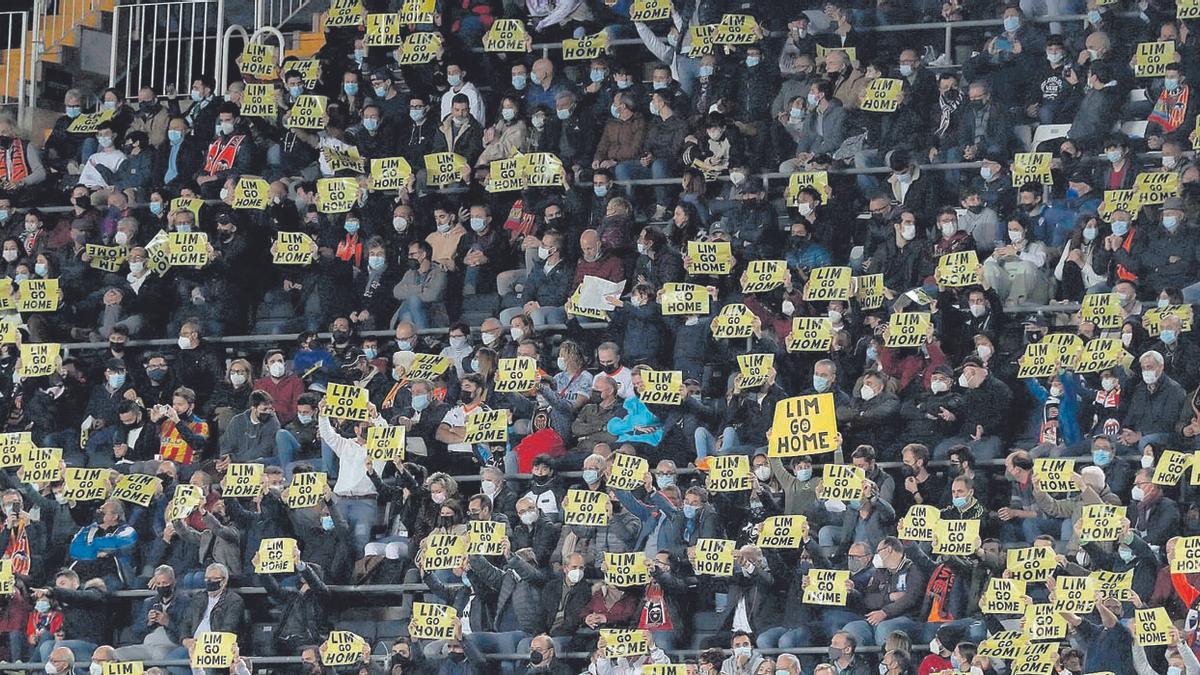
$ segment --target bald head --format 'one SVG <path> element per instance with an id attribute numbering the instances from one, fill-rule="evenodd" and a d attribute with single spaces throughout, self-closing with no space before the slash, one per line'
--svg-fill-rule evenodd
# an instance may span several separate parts
<path id="1" fill-rule="evenodd" d="M 597 231 L 593 229 L 588 229 L 583 231 L 580 237 L 580 244 L 581 252 L 585 260 L 589 262 L 593 262 L 598 259 L 601 253 L 601 240 Z"/>

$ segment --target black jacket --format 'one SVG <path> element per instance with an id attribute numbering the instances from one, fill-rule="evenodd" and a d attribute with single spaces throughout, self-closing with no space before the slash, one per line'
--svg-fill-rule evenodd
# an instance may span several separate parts
<path id="1" fill-rule="evenodd" d="M 553 636 L 573 636 L 583 625 L 584 609 L 592 597 L 591 585 L 586 579 L 566 588 L 564 571 L 557 571 L 548 574 L 539 568 L 533 580 L 544 580 L 541 592 L 539 612 L 541 617 L 538 628 L 533 634 L 547 633 Z M 563 608 L 561 625 L 555 626 L 555 620 L 560 604 Z"/>
<path id="2" fill-rule="evenodd" d="M 308 562 L 303 569 L 298 571 L 302 583 L 306 583 L 309 587 L 308 592 L 301 592 L 297 589 L 282 588 L 273 574 L 259 574 L 258 578 L 267 591 L 271 600 L 281 611 L 281 619 L 275 635 L 276 640 L 290 641 L 300 638 L 298 644 L 320 644 L 328 634 L 329 628 L 325 613 L 325 607 L 329 601 L 329 591 L 319 573 L 319 566 Z"/>
<path id="3" fill-rule="evenodd" d="M 975 435 L 977 426 L 982 426 L 984 435 L 1005 436 L 1003 426 L 1005 420 L 1009 412 L 1009 404 L 1012 398 L 1012 393 L 1008 386 L 990 373 L 978 388 L 966 390 L 963 395 L 963 407 L 964 415 L 960 417 L 962 423 L 958 433 L 967 436 Z"/>
<path id="4" fill-rule="evenodd" d="M 67 640 L 81 640 L 99 645 L 109 643 L 112 635 L 112 608 L 108 605 L 109 595 L 97 588 L 83 588 L 76 590 L 55 587 L 48 590 L 50 598 L 62 605 L 63 617 L 62 629 Z"/>
<path id="5" fill-rule="evenodd" d="M 217 632 L 230 632 L 241 635 L 245 605 L 241 596 L 227 588 L 213 607 L 209 617 L 210 630 Z M 204 617 L 208 602 L 208 593 L 203 589 L 192 594 L 182 623 L 179 627 L 179 634 L 182 639 L 192 638 Z M 96 644 L 105 644 L 101 641 Z"/>

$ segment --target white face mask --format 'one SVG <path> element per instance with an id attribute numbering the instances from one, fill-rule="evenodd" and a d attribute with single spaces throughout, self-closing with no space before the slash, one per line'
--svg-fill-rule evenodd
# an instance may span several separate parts
<path id="1" fill-rule="evenodd" d="M 285 367 L 283 362 L 273 362 L 268 367 L 268 372 L 272 377 L 279 378 L 283 376 L 285 372 Z"/>
<path id="2" fill-rule="evenodd" d="M 806 216 L 811 215 L 814 209 L 812 204 L 809 202 L 801 202 L 798 206 L 798 210 L 801 216 Z"/>
<path id="3" fill-rule="evenodd" d="M 932 393 L 942 393 L 948 390 L 949 386 L 944 380 L 932 380 L 930 386 Z"/>
<path id="4" fill-rule="evenodd" d="M 189 337 L 180 336 L 177 341 L 178 347 L 182 350 L 188 350 L 192 348 L 191 341 Z"/>
<path id="5" fill-rule="evenodd" d="M 941 225 L 941 231 L 944 237 L 948 238 L 954 235 L 958 230 L 957 223 L 952 221 L 948 221 Z"/>
<path id="6" fill-rule="evenodd" d="M 841 311 L 830 309 L 827 313 L 828 317 L 832 323 L 836 324 L 841 322 L 843 318 Z"/>
<path id="7" fill-rule="evenodd" d="M 481 492 L 491 498 L 497 491 L 497 486 L 494 481 L 486 480 L 482 480 L 480 486 Z"/>
<path id="8" fill-rule="evenodd" d="M 1156 371 L 1146 370 L 1142 370 L 1142 378 L 1144 382 L 1148 385 L 1152 385 L 1156 383 L 1159 379 L 1159 375 Z"/>
<path id="9" fill-rule="evenodd" d="M 537 510 L 530 510 L 520 514 L 520 519 L 522 523 L 528 526 L 532 525 L 538 520 L 539 514 Z"/>
<path id="10" fill-rule="evenodd" d="M 761 481 L 765 481 L 769 479 L 771 474 L 770 466 L 766 465 L 762 465 L 755 467 L 754 472 L 755 476 Z"/>
<path id="11" fill-rule="evenodd" d="M 1024 237 L 1024 232 L 1020 230 L 1008 230 L 1008 237 L 1011 242 L 1016 243 L 1023 241 Z"/>
<path id="12" fill-rule="evenodd" d="M 583 576 L 583 569 L 571 569 L 566 575 L 567 581 L 572 584 L 578 583 L 582 580 Z"/>
<path id="13" fill-rule="evenodd" d="M 860 395 L 863 401 L 868 401 L 872 399 L 876 396 L 876 392 L 870 387 L 866 385 L 863 385 L 860 390 Z"/>
<path id="14" fill-rule="evenodd" d="M 978 345 L 976 348 L 976 352 L 978 356 L 982 359 L 986 361 L 990 356 L 993 352 L 992 348 L 987 345 Z"/>
<path id="15" fill-rule="evenodd" d="M 1154 457 L 1150 455 L 1143 455 L 1141 458 L 1141 464 L 1142 468 L 1147 469 L 1151 469 L 1154 465 Z"/>
<path id="16" fill-rule="evenodd" d="M 1116 388 L 1118 383 L 1115 378 L 1107 377 L 1108 378 L 1103 378 L 1101 382 L 1102 386 L 1105 391 L 1111 391 Z"/>
<path id="17" fill-rule="evenodd" d="M 965 372 L 959 375 L 958 382 L 959 386 L 963 388 L 969 388 L 970 382 L 969 376 Z"/>
<path id="18" fill-rule="evenodd" d="M 130 269 L 133 274 L 140 274 L 144 271 L 145 267 L 145 261 L 130 261 Z"/>
<path id="19" fill-rule="evenodd" d="M 910 241 L 914 239 L 916 235 L 916 228 L 915 224 L 907 224 L 902 226 L 901 233 L 902 238 L 906 240 L 906 241 Z"/>

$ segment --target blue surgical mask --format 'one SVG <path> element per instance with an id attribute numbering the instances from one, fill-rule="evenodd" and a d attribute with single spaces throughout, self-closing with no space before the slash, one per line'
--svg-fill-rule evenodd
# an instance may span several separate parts
<path id="1" fill-rule="evenodd" d="M 477 233 L 483 232 L 487 224 L 485 219 L 480 217 L 472 217 L 470 220 L 470 225 L 472 230 Z"/>
<path id="2" fill-rule="evenodd" d="M 122 372 L 114 373 L 107 376 L 107 381 L 110 388 L 115 389 L 120 389 L 125 383 L 126 379 L 126 375 L 123 371 Z"/>
<path id="3" fill-rule="evenodd" d="M 360 225 L 358 221 L 346 221 L 344 224 L 344 228 L 346 232 L 350 234 L 354 234 L 359 231 Z"/>
<path id="4" fill-rule="evenodd" d="M 1160 334 L 1160 338 L 1163 343 L 1169 345 L 1173 344 L 1176 341 L 1177 337 L 1175 330 L 1171 329 L 1163 329 Z"/>
<path id="5" fill-rule="evenodd" d="M 113 136 L 97 136 L 96 138 L 98 145 L 102 148 L 108 148 L 112 146 L 114 142 Z"/>
<path id="6" fill-rule="evenodd" d="M 193 102 L 198 102 L 202 101 L 204 97 L 201 92 L 193 89 L 190 93 L 190 97 Z"/>
<path id="7" fill-rule="evenodd" d="M 372 270 L 382 270 L 386 264 L 386 258 L 383 256 L 370 256 L 368 259 L 368 267 Z"/>
<path id="8" fill-rule="evenodd" d="M 426 115 L 425 109 L 419 109 L 415 110 L 411 109 L 410 108 L 409 115 L 412 120 L 417 123 L 421 123 L 425 119 Z"/>
<path id="9" fill-rule="evenodd" d="M 910 77 L 913 73 L 913 67 L 908 64 L 900 64 L 898 69 L 900 74 L 904 77 Z"/>
<path id="10" fill-rule="evenodd" d="M 592 69 L 590 72 L 590 78 L 591 82 L 596 83 L 600 83 L 605 79 L 607 75 L 607 71 L 602 69 Z"/>
<path id="11" fill-rule="evenodd" d="M 877 361 L 878 356 L 876 347 L 871 346 L 867 348 L 866 353 L 866 361 Z"/>
<path id="12" fill-rule="evenodd" d="M 361 62 L 365 59 L 366 51 L 364 50 L 356 49 L 353 56 L 356 62 Z"/>
<path id="13" fill-rule="evenodd" d="M 615 103 L 610 106 L 610 115 L 614 118 L 619 118 L 619 112 L 618 107 Z"/>
<path id="14" fill-rule="evenodd" d="M 334 519 L 330 516 L 326 515 L 321 518 L 321 526 L 323 530 L 327 531 L 331 531 L 334 527 Z"/>
<path id="15" fill-rule="evenodd" d="M 851 510 L 857 510 L 861 508 L 862 504 L 861 500 L 849 500 L 847 503 L 848 508 Z"/>
<path id="16" fill-rule="evenodd" d="M 698 70 L 698 75 L 701 77 L 711 77 L 714 73 L 714 66 L 710 65 L 701 65 Z"/>
<path id="17" fill-rule="evenodd" d="M 804 114 L 804 110 L 797 108 L 791 108 L 789 111 L 789 117 L 794 121 L 803 118 Z"/>
<path id="18" fill-rule="evenodd" d="M 605 197 L 608 193 L 608 187 L 605 183 L 605 185 L 593 185 L 593 191 L 596 197 Z"/>
<path id="19" fill-rule="evenodd" d="M 501 108 L 501 117 L 506 121 L 510 122 L 515 119 L 516 113 L 515 109 L 509 108 Z"/>
<path id="20" fill-rule="evenodd" d="M 589 484 L 589 485 L 598 483 L 600 475 L 598 470 L 590 469 L 584 469 L 582 472 L 582 477 L 585 483 Z"/>
<path id="21" fill-rule="evenodd" d="M 417 395 L 413 395 L 411 403 L 413 410 L 419 412 L 427 408 L 430 402 L 430 396 L 427 394 L 421 394 Z"/>
<path id="22" fill-rule="evenodd" d="M 745 60 L 746 66 L 750 68 L 756 67 L 761 61 L 761 57 L 755 56 L 747 56 Z"/>
<path id="23" fill-rule="evenodd" d="M 182 131 L 174 129 L 170 129 L 167 134 L 170 141 L 172 145 L 177 145 L 183 141 L 184 135 Z"/>
<path id="24" fill-rule="evenodd" d="M 952 502 L 955 507 L 961 509 L 966 508 L 968 501 L 967 497 L 953 497 Z"/>
<path id="25" fill-rule="evenodd" d="M 683 504 L 682 509 L 683 515 L 688 519 L 693 519 L 699 511 L 698 507 L 688 504 Z"/>
<path id="26" fill-rule="evenodd" d="M 1097 233 L 1097 229 L 1093 227 L 1087 227 L 1082 230 L 1083 240 L 1090 242 L 1096 239 Z"/>
<path id="27" fill-rule="evenodd" d="M 1178 224 L 1178 216 L 1163 216 L 1162 221 L 1163 226 L 1168 230 L 1173 231 L 1177 228 Z"/>
<path id="28" fill-rule="evenodd" d="M 400 351 L 412 351 L 412 340 L 397 340 L 397 349 Z"/>
<path id="29" fill-rule="evenodd" d="M 50 611 L 50 602 L 44 599 L 40 599 L 35 604 L 35 610 L 40 613 L 44 613 Z"/>
<path id="30" fill-rule="evenodd" d="M 991 179 L 993 175 L 993 169 L 989 166 L 984 166 L 980 167 L 980 176 L 986 181 Z"/>
<path id="31" fill-rule="evenodd" d="M 806 482 L 812 479 L 813 475 L 813 470 L 810 468 L 796 468 L 795 473 L 796 479 L 802 482 Z"/>
<path id="32" fill-rule="evenodd" d="M 1111 463 L 1113 456 L 1111 452 L 1106 450 L 1093 450 L 1092 454 L 1093 464 L 1100 467 L 1105 467 Z"/>
<path id="33" fill-rule="evenodd" d="M 810 107 L 816 107 L 819 103 L 819 99 L 818 95 L 813 93 L 806 94 L 806 101 Z"/>
<path id="34" fill-rule="evenodd" d="M 462 84 L 462 76 L 459 74 L 455 74 L 451 75 L 447 75 L 447 83 L 452 87 L 456 87 Z"/>
<path id="35" fill-rule="evenodd" d="M 40 277 L 44 277 L 47 275 L 48 271 L 47 265 L 44 263 L 36 263 L 34 267 L 34 271 L 36 275 Z"/>
<path id="36" fill-rule="evenodd" d="M 373 90 L 377 98 L 386 98 L 388 91 L 388 87 L 384 86 L 374 88 Z"/>
<path id="37" fill-rule="evenodd" d="M 480 368 L 480 364 L 478 358 L 473 358 L 470 362 L 470 366 L 471 366 L 470 370 L 473 372 L 479 372 Z"/>
<path id="38" fill-rule="evenodd" d="M 1134 558 L 1134 554 L 1132 550 L 1123 546 L 1118 549 L 1118 554 L 1122 561 L 1126 563 L 1131 562 Z"/>
<path id="39" fill-rule="evenodd" d="M 164 206 L 163 202 L 149 202 L 149 209 L 152 214 L 156 216 L 161 215 L 162 211 L 163 213 Z"/>
<path id="40" fill-rule="evenodd" d="M 1176 91 L 1179 87 L 1179 82 L 1178 78 L 1164 78 L 1163 84 L 1166 90 L 1172 92 Z"/>
<path id="41" fill-rule="evenodd" d="M 1170 305 L 1170 300 L 1166 298 L 1159 298 L 1156 303 L 1156 307 L 1163 310 L 1167 309 Z"/>
<path id="42" fill-rule="evenodd" d="M 1129 229 L 1129 225 L 1127 221 L 1114 221 L 1112 224 L 1112 234 L 1119 236 L 1123 236 L 1127 234 Z"/>
<path id="43" fill-rule="evenodd" d="M 1112 163 L 1116 163 L 1122 158 L 1122 154 L 1120 150 L 1105 151 L 1105 158 L 1108 162 Z"/>
<path id="44" fill-rule="evenodd" d="M 354 82 L 344 82 L 343 85 L 343 92 L 349 96 L 354 96 L 358 94 L 359 88 L 358 83 Z"/>
<path id="45" fill-rule="evenodd" d="M 192 231 L 192 227 L 190 223 L 180 223 L 176 225 L 176 231 L 183 233 L 188 233 Z"/>
<path id="46" fill-rule="evenodd" d="M 674 475 L 670 474 L 659 474 L 655 476 L 655 481 L 658 488 L 662 489 L 676 484 L 676 479 Z"/>
<path id="47" fill-rule="evenodd" d="M 297 420 L 303 425 L 307 425 L 311 423 L 314 417 L 310 414 L 303 414 L 297 413 Z"/>
<path id="48" fill-rule="evenodd" d="M 812 381 L 813 389 L 819 393 L 825 392 L 829 388 L 830 384 L 829 380 L 823 376 L 813 375 Z"/>
<path id="49" fill-rule="evenodd" d="M 568 120 L 571 114 L 571 109 L 556 109 L 556 116 L 561 120 Z"/>
<path id="50" fill-rule="evenodd" d="M 377 131 L 380 123 L 378 119 L 374 118 L 364 118 L 362 122 L 364 127 L 367 131 L 372 132 Z"/>
<path id="51" fill-rule="evenodd" d="M 632 87 L 633 83 L 632 79 L 627 80 L 617 80 L 616 82 L 619 90 L 626 90 Z"/>
<path id="52" fill-rule="evenodd" d="M 289 93 L 293 98 L 297 98 L 303 94 L 304 90 L 303 86 L 293 86 L 289 88 Z"/>
<path id="53" fill-rule="evenodd" d="M 527 77 L 524 75 L 513 75 L 512 78 L 512 84 L 515 89 L 522 90 L 526 87 L 527 83 Z"/>
<path id="54" fill-rule="evenodd" d="M 1102 15 L 1100 11 L 1096 10 L 1091 10 L 1087 12 L 1087 21 L 1094 25 L 1100 23 L 1102 19 Z"/>
<path id="55" fill-rule="evenodd" d="M 1077 189 L 1073 188 L 1068 188 L 1065 193 L 1065 197 L 1069 200 L 1073 200 L 1079 198 L 1080 194 Z"/>
<path id="56" fill-rule="evenodd" d="M 65 109 L 65 114 L 71 119 L 75 119 L 81 115 L 81 106 L 67 106 Z"/>
<path id="57" fill-rule="evenodd" d="M 668 82 L 656 81 L 652 83 L 653 90 L 658 91 L 667 89 L 671 84 Z"/>
<path id="58" fill-rule="evenodd" d="M 1020 28 L 1021 22 L 1019 17 L 1012 16 L 1004 18 L 1003 25 L 1006 32 L 1014 32 Z"/>

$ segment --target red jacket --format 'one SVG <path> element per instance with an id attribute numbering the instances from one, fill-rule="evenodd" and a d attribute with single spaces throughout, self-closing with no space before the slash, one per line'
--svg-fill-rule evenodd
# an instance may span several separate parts
<path id="1" fill-rule="evenodd" d="M 254 382 L 253 388 L 270 394 L 273 398 L 275 412 L 281 427 L 287 424 L 296 417 L 296 409 L 298 398 L 305 392 L 303 381 L 295 375 L 288 373 L 277 382 L 271 377 L 262 377 Z"/>

